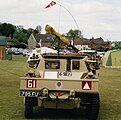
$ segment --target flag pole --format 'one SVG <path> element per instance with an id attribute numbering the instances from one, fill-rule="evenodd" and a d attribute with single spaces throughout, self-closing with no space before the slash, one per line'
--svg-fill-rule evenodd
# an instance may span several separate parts
<path id="1" fill-rule="evenodd" d="M 79 27 L 77 23 L 77 22 L 74 17 L 68 9 L 62 5 L 58 3 L 57 4 L 61 7 L 62 7 L 70 14 L 74 21 L 78 29 L 79 29 Z"/>

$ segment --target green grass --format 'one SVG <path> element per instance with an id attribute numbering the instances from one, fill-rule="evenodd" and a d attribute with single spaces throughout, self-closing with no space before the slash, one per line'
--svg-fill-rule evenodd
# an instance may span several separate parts
<path id="1" fill-rule="evenodd" d="M 28 66 L 26 60 L 28 59 L 22 56 L 13 56 L 13 60 L 9 61 L 0 61 L 0 120 L 15 120 L 25 119 L 24 117 L 24 113 L 23 98 L 21 97 L 19 97 L 19 77 L 23 75 L 28 69 Z M 101 67 L 100 71 L 99 69 L 100 77 L 99 87 L 100 91 L 100 102 L 101 100 L 100 108 L 100 112 L 99 119 L 102 120 L 121 120 L 121 69 L 113 69 L 105 68 Z"/>
<path id="2" fill-rule="evenodd" d="M 100 82 L 99 86 L 100 90 L 101 106 L 100 111 L 100 119 L 103 120 L 121 120 L 121 69 L 112 69 L 106 68 L 102 68 L 99 70 L 100 76 Z"/>
<path id="3" fill-rule="evenodd" d="M 13 60 L 11 61 L 0 61 L 0 120 L 13 119 L 21 119 L 25 118 L 23 116 L 23 98 L 20 98 L 19 95 L 19 77 L 23 75 L 27 70 L 28 68 L 26 62 L 26 58 L 25 58 L 22 56 L 13 56 Z"/>

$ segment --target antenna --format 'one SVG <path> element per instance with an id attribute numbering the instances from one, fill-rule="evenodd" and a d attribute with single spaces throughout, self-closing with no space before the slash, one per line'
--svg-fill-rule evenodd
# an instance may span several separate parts
<path id="1" fill-rule="evenodd" d="M 61 7 L 62 7 L 70 14 L 74 21 L 78 29 L 79 29 L 79 27 L 74 17 L 68 9 L 62 5 L 58 3 L 57 4 Z"/>

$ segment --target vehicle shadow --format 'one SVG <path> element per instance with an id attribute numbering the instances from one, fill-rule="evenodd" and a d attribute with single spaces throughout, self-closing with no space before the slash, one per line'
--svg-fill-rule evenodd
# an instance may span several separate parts
<path id="1" fill-rule="evenodd" d="M 48 109 L 44 110 L 40 108 L 41 109 L 35 109 L 34 112 L 33 118 L 35 119 L 48 120 L 52 120 L 50 119 L 54 120 L 58 119 L 56 120 L 76 120 L 74 119 L 79 120 L 87 120 L 85 117 L 84 111 L 82 110 L 76 110 L 78 109 L 71 110 L 63 109 L 65 110 L 61 109 Z"/>

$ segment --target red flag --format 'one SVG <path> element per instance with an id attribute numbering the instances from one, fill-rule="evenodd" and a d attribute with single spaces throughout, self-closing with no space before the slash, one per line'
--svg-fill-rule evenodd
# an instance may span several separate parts
<path id="1" fill-rule="evenodd" d="M 57 2 L 53 1 L 44 8 L 48 8 L 55 5 L 56 3 Z"/>

